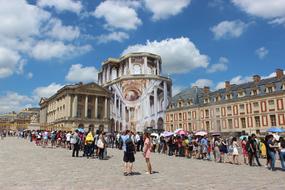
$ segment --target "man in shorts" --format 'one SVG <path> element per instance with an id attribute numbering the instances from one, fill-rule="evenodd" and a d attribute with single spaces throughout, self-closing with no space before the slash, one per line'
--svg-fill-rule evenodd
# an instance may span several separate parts
<path id="1" fill-rule="evenodd" d="M 132 141 L 131 131 L 127 130 L 126 130 L 124 135 L 121 136 L 121 139 L 123 144 L 122 149 L 124 152 L 123 160 L 124 162 L 124 175 L 127 176 L 132 175 L 133 162 L 135 161 L 134 152 L 135 154 L 135 146 L 133 140 Z"/>

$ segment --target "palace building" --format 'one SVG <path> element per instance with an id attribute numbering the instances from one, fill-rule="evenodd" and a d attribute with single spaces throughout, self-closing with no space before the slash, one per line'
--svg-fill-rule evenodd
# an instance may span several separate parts
<path id="1" fill-rule="evenodd" d="M 91 83 L 87 84 L 78 83 L 73 85 L 67 85 L 57 91 L 57 93 L 52 96 L 48 98 L 42 98 L 40 101 L 40 121 L 41 129 L 58 130 L 67 130 L 65 131 L 73 130 L 79 127 L 82 128 L 94 130 L 98 129 L 108 131 L 110 126 L 110 113 L 109 106 L 111 94 L 108 90 L 100 86 L 95 83 Z"/>
<path id="2" fill-rule="evenodd" d="M 258 75 L 253 76 L 253 80 L 250 82 L 238 85 L 226 81 L 224 88 L 212 92 L 208 87 L 201 88 L 195 87 L 189 88 L 182 91 L 173 97 L 170 105 L 167 110 L 165 123 L 166 127 L 166 130 L 173 131 L 180 128 L 190 131 L 205 130 L 209 132 L 218 132 L 227 133 L 231 132 L 244 133 L 256 133 L 265 132 L 268 128 L 276 126 L 285 128 L 285 78 L 283 70 L 277 69 L 274 77 L 263 79 Z"/>
<path id="3" fill-rule="evenodd" d="M 98 75 L 98 81 L 101 86 L 108 89 L 112 92 L 112 96 L 110 100 L 110 109 L 111 127 L 112 131 L 121 131 L 126 129 L 130 129 L 136 131 L 143 131 L 145 128 L 150 127 L 156 129 L 163 129 L 165 113 L 171 98 L 172 88 L 172 80 L 161 75 L 161 57 L 157 55 L 149 53 L 130 53 L 118 59 L 109 58 L 108 60 L 102 63 L 102 68 Z"/>

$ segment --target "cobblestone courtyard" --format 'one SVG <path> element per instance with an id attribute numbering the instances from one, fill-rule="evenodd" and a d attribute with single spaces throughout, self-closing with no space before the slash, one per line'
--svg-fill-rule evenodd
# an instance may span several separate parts
<path id="1" fill-rule="evenodd" d="M 269 171 L 263 167 L 257 167 L 239 166 L 228 164 L 219 164 L 212 162 L 190 159 L 169 157 L 164 155 L 152 154 L 152 158 L 153 168 L 156 173 L 152 175 L 145 175 L 145 164 L 140 152 L 136 154 L 135 171 L 137 175 L 131 176 L 123 176 L 122 171 L 122 151 L 109 149 L 108 152 L 110 159 L 101 161 L 96 159 L 76 158 L 72 158 L 69 150 L 59 148 L 55 149 L 38 147 L 24 139 L 9 138 L 0 141 L 0 190 L 13 189 L 66 189 L 70 190 L 75 189 L 105 189 L 172 189 L 202 189 L 206 190 L 215 189 L 223 189 L 227 190 L 238 189 L 285 189 L 284 181 L 285 173 L 279 171 L 273 172 Z M 278 168 L 280 163 L 277 163 Z"/>

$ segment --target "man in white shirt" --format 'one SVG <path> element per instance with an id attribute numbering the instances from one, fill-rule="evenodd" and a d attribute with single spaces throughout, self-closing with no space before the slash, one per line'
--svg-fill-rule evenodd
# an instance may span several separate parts
<path id="1" fill-rule="evenodd" d="M 71 138 L 71 134 L 69 131 L 66 135 L 67 148 L 71 150 L 71 146 L 70 142 Z"/>

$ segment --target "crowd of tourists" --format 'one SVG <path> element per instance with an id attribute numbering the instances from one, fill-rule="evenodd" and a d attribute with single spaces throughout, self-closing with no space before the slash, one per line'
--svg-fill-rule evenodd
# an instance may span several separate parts
<path id="1" fill-rule="evenodd" d="M 21 132 L 21 136 L 27 138 L 38 146 L 56 148 L 60 147 L 72 150 L 72 157 L 79 157 L 79 152 L 82 152 L 82 157 L 91 158 L 97 158 L 101 160 L 108 159 L 107 152 L 107 148 L 115 148 L 123 150 L 124 171 L 124 175 L 128 176 L 133 174 L 132 170 L 136 152 L 142 152 L 146 162 L 147 168 L 147 174 L 152 174 L 152 169 L 150 161 L 151 153 L 156 153 L 171 156 L 213 161 L 219 163 L 242 164 L 246 164 L 250 166 L 261 166 L 259 158 L 266 158 L 266 162 L 265 167 L 273 171 L 277 168 L 275 166 L 276 158 L 280 160 L 282 170 L 285 171 L 285 140 L 277 135 L 269 134 L 262 138 L 258 137 L 254 134 L 249 136 L 233 137 L 224 138 L 219 135 L 196 135 L 192 133 L 180 135 L 173 134 L 169 136 L 164 136 L 161 134 L 152 134 L 148 132 L 142 133 L 135 133 L 129 130 L 118 133 L 108 133 L 97 130 L 96 132 L 90 131 L 86 132 L 79 128 L 72 132 L 64 131 L 41 131 L 43 130 Z"/>

